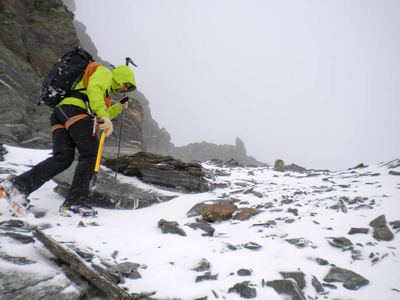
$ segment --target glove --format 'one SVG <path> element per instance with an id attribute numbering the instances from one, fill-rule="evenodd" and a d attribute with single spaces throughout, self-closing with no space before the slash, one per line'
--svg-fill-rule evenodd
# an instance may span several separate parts
<path id="1" fill-rule="evenodd" d="M 99 123 L 100 123 L 99 128 L 101 130 L 105 130 L 106 132 L 106 137 L 107 137 L 112 134 L 113 130 L 113 125 L 111 121 L 108 117 L 103 116 L 98 119 L 100 120 Z"/>
<path id="2" fill-rule="evenodd" d="M 127 109 L 128 107 L 128 103 L 133 101 L 128 97 L 125 97 L 121 99 L 118 104 L 119 104 L 121 110 Z"/>

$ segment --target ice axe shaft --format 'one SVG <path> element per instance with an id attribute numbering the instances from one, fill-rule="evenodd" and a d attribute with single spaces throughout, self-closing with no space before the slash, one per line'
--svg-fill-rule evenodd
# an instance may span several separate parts
<path id="1" fill-rule="evenodd" d="M 118 147 L 118 151 L 116 163 L 115 177 L 115 181 L 117 179 L 117 175 L 119 163 L 120 150 L 122 138 L 122 132 L 124 117 L 124 113 L 125 109 L 123 107 L 122 112 L 121 121 L 119 138 Z M 131 64 L 136 67 L 138 67 L 137 66 L 130 57 L 127 57 L 125 58 L 126 62 L 125 62 L 128 67 L 130 63 Z M 122 104 L 129 100 L 129 97 L 125 96 L 125 92 L 124 94 L 124 98 L 121 99 L 120 102 Z"/>
<path id="2" fill-rule="evenodd" d="M 97 180 L 97 177 L 100 165 L 102 153 L 104 142 L 106 135 L 106 131 L 104 130 L 102 130 L 102 132 L 98 149 L 97 157 L 94 172 L 92 184 L 92 188 L 94 188 L 96 184 Z"/>
<path id="3" fill-rule="evenodd" d="M 118 146 L 118 151 L 116 163 L 115 177 L 115 181 L 117 179 L 117 175 L 119 163 L 120 150 L 121 146 L 122 136 L 122 132 L 124 117 L 124 113 L 125 109 L 123 107 L 122 112 L 121 121 L 119 137 Z M 121 105 L 122 104 L 129 100 L 129 97 L 125 97 L 120 100 Z"/>

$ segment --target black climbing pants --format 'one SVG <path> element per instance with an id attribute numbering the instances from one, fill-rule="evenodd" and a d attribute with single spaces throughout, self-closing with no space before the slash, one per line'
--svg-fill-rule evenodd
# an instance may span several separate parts
<path id="1" fill-rule="evenodd" d="M 94 170 L 99 142 L 97 136 L 92 136 L 94 123 L 91 118 L 87 115 L 86 110 L 74 105 L 61 105 L 54 110 L 50 120 L 53 130 L 52 134 L 53 140 L 53 156 L 46 159 L 35 166 L 30 170 L 16 177 L 12 180 L 17 189 L 27 195 L 41 187 L 44 183 L 65 170 L 70 167 L 74 160 L 75 153 L 75 149 L 79 151 L 79 156 L 70 190 L 64 202 L 65 205 L 85 205 L 88 198 L 90 182 L 92 178 Z"/>

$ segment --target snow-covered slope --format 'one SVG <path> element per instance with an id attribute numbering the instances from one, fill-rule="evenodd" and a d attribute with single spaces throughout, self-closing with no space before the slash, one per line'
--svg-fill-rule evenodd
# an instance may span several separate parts
<path id="1" fill-rule="evenodd" d="M 256 168 L 226 168 L 208 164 L 202 165 L 211 171 L 217 171 L 214 181 L 219 187 L 210 192 L 199 194 L 183 194 L 168 202 L 138 210 L 111 210 L 99 209 L 99 217 L 95 219 L 65 218 L 59 216 L 58 209 L 64 199 L 52 191 L 56 184 L 51 181 L 30 196 L 33 212 L 45 212 L 45 216 L 31 214 L 20 219 L 31 225 L 48 224 L 52 225 L 45 232 L 58 242 L 71 243 L 94 255 L 92 262 L 100 265 L 102 260 L 107 260 L 111 263 L 131 262 L 140 264 L 139 271 L 141 279 L 125 279 L 123 286 L 132 293 L 156 292 L 153 297 L 159 299 L 242 299 L 238 293 L 229 291 L 235 284 L 247 281 L 250 288 L 254 288 L 257 294 L 256 299 L 283 299 L 281 295 L 265 283 L 283 278 L 280 272 L 301 272 L 305 274 L 306 285 L 302 291 L 310 299 L 400 299 L 400 248 L 398 223 L 400 219 L 400 176 L 396 175 L 400 170 L 400 159 L 374 166 L 337 172 L 326 172 L 318 171 L 300 174 L 295 172 L 277 172 L 268 167 Z M 230 220 L 210 224 L 215 230 L 213 236 L 204 236 L 204 231 L 186 226 L 202 216 L 187 217 L 187 212 L 199 202 L 232 199 L 240 209 L 249 207 L 258 209 L 259 213 L 246 221 Z M 48 253 L 40 242 L 23 244 L 4 234 L 0 227 L 0 252 L 13 256 L 22 256 L 37 263 L 22 266 L 0 259 L 0 270 L 24 269 L 28 272 L 45 273 L 55 272 Z M 51 151 L 24 149 L 6 146 L 8 153 L 0 164 L 1 179 L 5 179 L 10 173 L 19 174 L 46 157 Z M 324 291 L 319 294 L 311 283 L 314 276 L 321 284 L 333 265 L 356 273 L 367 279 L 369 283 L 354 290 L 346 289 L 341 282 L 329 282 L 336 287 L 324 285 Z M 390 231 L 395 235 L 391 241 L 379 241 L 373 237 L 374 229 L 368 224 L 381 215 L 385 215 Z M 187 235 L 163 234 L 158 226 L 160 219 L 177 222 Z M 3 200 L 0 204 L 0 224 L 13 218 L 8 211 L 6 204 Z M 334 238 L 349 238 L 352 246 L 333 247 Z M 193 271 L 204 259 L 210 264 L 209 268 L 202 271 Z M 369 228 L 368 233 L 348 234 L 351 228 Z M 247 269 L 251 274 L 247 276 L 237 275 L 240 269 Z M 206 275 L 207 280 L 200 281 L 200 275 Z M 60 273 L 60 284 L 66 278 Z M 329 264 L 321 265 L 321 260 L 326 260 Z M 85 226 L 77 226 L 81 220 Z M 121 175 L 121 180 L 130 181 Z"/>

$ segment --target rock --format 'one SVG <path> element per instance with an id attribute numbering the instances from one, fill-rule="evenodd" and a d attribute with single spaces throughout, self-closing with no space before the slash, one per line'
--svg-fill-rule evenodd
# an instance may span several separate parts
<path id="1" fill-rule="evenodd" d="M 0 142 L 9 145 L 51 149 L 51 133 L 49 121 L 50 109 L 44 106 L 37 106 L 42 80 L 55 62 L 71 48 L 80 44 L 72 22 L 73 16 L 60 1 L 53 0 L 36 2 L 28 1 L 18 1 L 4 0 L 1 4 L 1 28 L 0 32 L 1 40 L 0 50 L 2 61 L 0 68 L 2 79 L 0 97 L 0 113 L 3 117 L 0 121 Z"/>
<path id="2" fill-rule="evenodd" d="M 210 222 L 221 221 L 228 220 L 232 218 L 232 214 L 239 208 L 235 205 L 229 204 L 204 204 L 202 211 L 202 218 L 207 221 Z"/>
<path id="3" fill-rule="evenodd" d="M 252 226 L 260 226 L 268 228 L 272 227 L 278 224 L 276 222 L 275 220 L 269 220 L 269 221 L 262 223 L 253 224 Z"/>
<path id="4" fill-rule="evenodd" d="M 284 279 L 286 279 L 291 278 L 295 280 L 300 289 L 302 289 L 306 286 L 305 275 L 303 272 L 280 272 L 280 273 Z"/>
<path id="5" fill-rule="evenodd" d="M 5 253 L 1 252 L 0 253 L 0 258 L 5 261 L 10 262 L 14 264 L 20 265 L 24 265 L 33 264 L 37 262 L 35 261 L 30 260 L 25 257 L 19 257 L 11 256 Z"/>
<path id="6" fill-rule="evenodd" d="M 187 218 L 188 217 L 200 216 L 202 213 L 202 211 L 204 204 L 231 204 L 235 203 L 235 200 L 231 199 L 225 200 L 221 200 L 217 199 L 219 200 L 207 200 L 200 203 L 198 203 L 191 208 L 186 214 Z"/>
<path id="7" fill-rule="evenodd" d="M 240 276 L 250 276 L 252 273 L 252 271 L 247 269 L 241 269 L 237 271 L 237 274 Z"/>
<path id="8" fill-rule="evenodd" d="M 354 167 L 349 169 L 349 170 L 358 169 L 369 167 L 367 166 L 362 163 L 358 164 L 358 165 Z"/>
<path id="9" fill-rule="evenodd" d="M 291 238 L 289 239 L 285 239 L 285 241 L 297 247 L 298 248 L 302 248 L 307 247 L 311 244 L 312 244 L 311 242 L 303 238 Z"/>
<path id="10" fill-rule="evenodd" d="M 141 277 L 137 270 L 140 266 L 140 264 L 128 262 L 123 262 L 109 268 L 108 269 L 109 273 L 119 274 L 127 278 L 134 279 L 141 278 Z"/>
<path id="11" fill-rule="evenodd" d="M 174 221 L 167 221 L 163 219 L 158 222 L 158 227 L 161 228 L 162 233 L 165 234 L 169 233 L 173 234 L 177 234 L 183 236 L 187 236 L 186 232 L 182 229 L 180 228 L 178 223 Z"/>
<path id="12" fill-rule="evenodd" d="M 278 158 L 275 162 L 274 166 L 274 170 L 280 172 L 285 172 L 285 170 L 284 165 L 285 167 L 283 160 L 279 159 Z"/>
<path id="13" fill-rule="evenodd" d="M 119 172 L 127 176 L 135 176 L 144 182 L 156 185 L 161 187 L 183 192 L 201 192 L 208 191 L 210 187 L 206 179 L 206 173 L 200 164 L 191 163 L 187 163 L 177 160 L 170 156 L 164 156 L 143 152 L 139 152 L 132 155 L 124 155 L 119 158 L 118 171 Z M 104 160 L 104 165 L 114 170 L 115 172 L 116 164 L 116 158 L 110 158 Z"/>
<path id="14" fill-rule="evenodd" d="M 306 300 L 306 299 L 303 293 L 295 281 L 290 279 L 285 279 L 283 280 L 279 280 L 267 281 L 266 285 L 272 287 L 278 294 L 290 297 L 291 300 Z"/>
<path id="15" fill-rule="evenodd" d="M 193 270 L 199 272 L 209 270 L 210 266 L 210 262 L 208 260 L 203 258 L 200 263 L 196 268 L 192 269 Z"/>
<path id="16" fill-rule="evenodd" d="M 319 294 L 324 292 L 324 289 L 322 285 L 315 276 L 312 276 L 312 280 L 311 283 L 314 288 L 315 289 L 318 294 L 319 292 Z"/>
<path id="17" fill-rule="evenodd" d="M 258 213 L 259 212 L 255 209 L 251 208 L 245 208 L 236 214 L 233 218 L 234 220 L 238 220 L 243 221 L 250 219 L 250 218 Z"/>
<path id="18" fill-rule="evenodd" d="M 327 265 L 330 263 L 326 260 L 321 258 L 316 258 L 316 262 L 320 265 Z"/>
<path id="19" fill-rule="evenodd" d="M 106 170 L 100 169 L 98 175 L 96 187 L 90 190 L 88 202 L 92 206 L 111 209 L 135 209 L 142 208 L 170 200 L 176 197 L 169 192 L 156 191 L 149 189 L 144 189 L 137 186 L 133 183 L 124 183 L 118 180 L 116 181 L 113 173 Z M 70 168 L 52 179 L 59 185 L 55 188 L 56 192 L 65 197 L 69 191 L 76 165 L 75 161 Z"/>
<path id="20" fill-rule="evenodd" d="M 41 299 L 56 300 L 60 299 L 60 294 L 62 294 L 62 299 L 68 300 L 83 299 L 88 297 L 89 287 L 85 288 L 76 285 L 66 277 L 58 272 L 44 274 L 40 272 L 32 273 L 17 269 L 8 269 L 6 270 L 0 270 L 0 299 L 28 299 L 37 300 Z"/>
<path id="21" fill-rule="evenodd" d="M 219 145 L 208 143 L 204 141 L 200 143 L 192 143 L 185 146 L 180 147 L 176 147 L 172 149 L 171 154 L 180 159 L 187 161 L 192 161 L 197 160 L 203 162 L 211 160 L 215 160 L 226 161 L 225 165 L 232 165 L 233 160 L 237 165 L 256 166 L 260 166 L 265 165 L 254 158 L 246 154 L 245 146 L 243 142 L 240 138 L 236 138 L 235 145 Z"/>
<path id="22" fill-rule="evenodd" d="M 4 156 L 7 152 L 7 150 L 2 146 L 4 145 L 0 144 L 0 161 L 4 161 Z"/>
<path id="23" fill-rule="evenodd" d="M 295 164 L 291 164 L 289 165 L 285 165 L 284 168 L 285 171 L 289 171 L 301 173 L 304 173 L 308 170 L 304 168 Z M 316 176 L 319 174 L 308 174 L 308 177 Z"/>
<path id="24" fill-rule="evenodd" d="M 400 172 L 395 171 L 391 170 L 392 171 L 389 171 L 390 176 L 391 175 L 400 176 Z"/>
<path id="25" fill-rule="evenodd" d="M 368 234 L 369 230 L 368 228 L 351 228 L 349 232 L 347 233 L 350 235 L 361 233 L 364 234 Z"/>
<path id="26" fill-rule="evenodd" d="M 249 286 L 250 281 L 243 281 L 245 282 L 235 284 L 233 287 L 228 290 L 228 293 L 232 293 L 234 292 L 239 294 L 241 298 L 250 299 L 256 298 L 257 294 L 257 293 L 256 289 Z"/>
<path id="27" fill-rule="evenodd" d="M 198 203 L 189 210 L 186 214 L 187 218 L 188 217 L 200 216 L 202 211 L 202 209 L 204 205 L 203 201 L 202 203 Z"/>
<path id="28" fill-rule="evenodd" d="M 198 220 L 198 218 L 196 223 L 191 223 L 185 224 L 188 226 L 194 229 L 195 230 L 199 229 L 198 228 L 206 232 L 201 236 L 213 236 L 215 231 L 215 230 L 209 223 L 204 220 Z"/>
<path id="29" fill-rule="evenodd" d="M 13 232 L 6 232 L 5 235 L 10 237 L 24 244 L 33 243 L 35 242 L 35 240 L 31 235 L 27 235 L 19 233 Z"/>
<path id="30" fill-rule="evenodd" d="M 397 229 L 400 228 L 400 220 L 398 220 L 388 223 L 393 226 L 392 227 L 393 229 Z"/>
<path id="31" fill-rule="evenodd" d="M 243 246 L 243 247 L 247 249 L 254 250 L 258 250 L 262 248 L 262 246 L 254 242 L 249 242 L 247 243 Z"/>
<path id="32" fill-rule="evenodd" d="M 351 253 L 351 258 L 354 260 L 362 260 L 362 252 L 359 250 L 352 250 Z"/>
<path id="33" fill-rule="evenodd" d="M 369 225 L 374 228 L 373 229 L 373 236 L 376 240 L 381 241 L 391 241 L 394 237 L 394 235 L 390 230 L 386 224 L 386 220 L 385 215 L 382 215 L 371 221 Z"/>
<path id="34" fill-rule="evenodd" d="M 211 275 L 211 272 L 207 272 L 203 275 L 197 276 L 195 280 L 196 284 L 198 282 L 200 282 L 208 280 L 217 280 L 218 274 L 214 275 Z"/>
<path id="35" fill-rule="evenodd" d="M 324 281 L 329 282 L 336 282 L 334 281 L 343 282 L 344 287 L 351 290 L 356 290 L 363 286 L 368 284 L 369 282 L 367 279 L 360 275 L 352 271 L 344 269 L 337 267 L 332 267 L 327 275 L 325 276 Z"/>
<path id="36" fill-rule="evenodd" d="M 353 244 L 348 238 L 344 237 L 337 237 L 333 238 L 330 238 L 328 241 L 331 245 L 338 248 L 342 248 L 343 250 L 347 250 L 352 249 Z"/>

